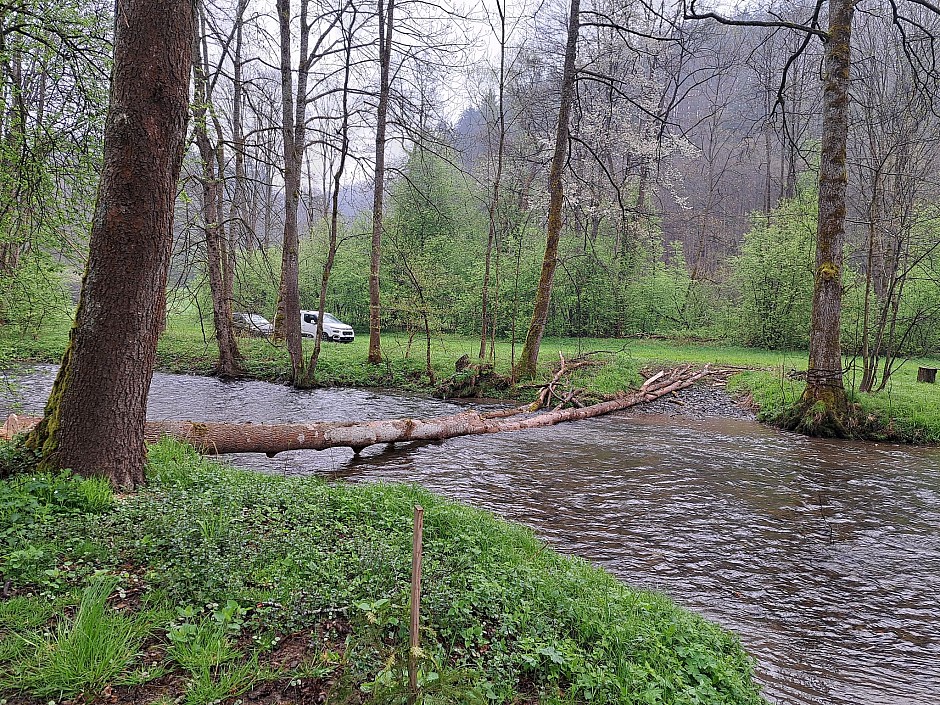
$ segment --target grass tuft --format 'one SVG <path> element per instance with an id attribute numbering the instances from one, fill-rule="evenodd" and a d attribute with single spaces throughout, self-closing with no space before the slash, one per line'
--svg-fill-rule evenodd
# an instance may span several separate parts
<path id="1" fill-rule="evenodd" d="M 146 629 L 145 619 L 130 617 L 107 608 L 107 599 L 117 584 L 117 579 L 107 576 L 99 576 L 85 589 L 74 620 L 61 620 L 53 635 L 33 644 L 35 648 L 29 658 L 19 663 L 2 682 L 3 686 L 25 691 L 36 697 L 55 697 L 94 696 L 128 669 L 134 658 Z"/>

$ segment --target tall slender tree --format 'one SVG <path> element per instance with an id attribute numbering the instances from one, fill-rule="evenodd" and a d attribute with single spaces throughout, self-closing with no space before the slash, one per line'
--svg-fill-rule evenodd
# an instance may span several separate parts
<path id="1" fill-rule="evenodd" d="M 306 90 L 309 67 L 307 59 L 309 43 L 308 0 L 301 0 L 300 25 L 300 58 L 298 62 L 296 100 L 293 83 L 291 21 L 291 0 L 277 0 L 277 8 L 280 31 L 280 52 L 283 170 L 285 197 L 280 288 L 275 323 L 276 335 L 286 340 L 292 368 L 292 380 L 298 381 L 302 378 L 304 363 L 300 327 L 299 284 L 299 246 L 298 219 L 305 126 Z"/>
<path id="2" fill-rule="evenodd" d="M 846 157 L 849 111 L 849 82 L 851 63 L 851 32 L 856 0 L 829 0 L 829 23 L 824 62 L 823 121 L 820 151 L 818 218 L 814 289 L 806 388 L 802 394 L 795 424 L 799 428 L 809 423 L 822 428 L 829 427 L 840 433 L 848 409 L 848 401 L 843 382 L 841 346 L 841 317 L 843 252 L 845 240 L 846 188 Z"/>
<path id="3" fill-rule="evenodd" d="M 143 483 L 145 462 L 144 427 L 147 397 L 155 360 L 157 338 L 165 313 L 165 290 L 171 250 L 173 210 L 189 111 L 189 87 L 195 19 L 194 0 L 117 0 L 110 104 L 105 128 L 104 159 L 79 304 L 68 345 L 40 425 L 28 436 L 27 443 L 40 453 L 43 468 L 69 468 L 81 474 L 106 476 L 117 487 L 131 488 Z"/>
<path id="4" fill-rule="evenodd" d="M 547 320 L 555 271 L 558 263 L 558 247 L 561 234 L 564 196 L 563 172 L 568 150 L 570 113 L 574 92 L 576 73 L 575 67 L 580 18 L 580 0 L 571 0 L 560 95 L 560 101 L 554 151 L 549 172 L 549 201 L 545 250 L 532 317 L 520 359 L 514 370 L 514 377 L 519 378 L 531 377 L 535 374 L 540 346 Z"/>
<path id="5" fill-rule="evenodd" d="M 201 162 L 201 203 L 206 256 L 213 310 L 213 321 L 219 356 L 217 374 L 223 378 L 238 377 L 242 371 L 241 357 L 232 322 L 233 272 L 233 259 L 229 254 L 231 246 L 226 237 L 226 230 L 222 216 L 222 194 L 224 183 L 224 161 L 222 153 L 222 135 L 218 133 L 215 143 L 209 136 L 210 111 L 214 110 L 209 68 L 210 56 L 206 34 L 204 8 L 199 9 L 199 30 L 194 37 L 193 54 L 194 99 L 193 106 L 195 139 Z"/>
<path id="6" fill-rule="evenodd" d="M 315 376 L 321 350 L 326 303 L 330 277 L 339 245 L 339 234 L 340 218 L 339 205 L 344 174 L 350 150 L 350 87 L 354 34 L 357 28 L 357 12 L 355 6 L 349 6 L 349 26 L 341 21 L 345 47 L 345 55 L 340 103 L 340 126 L 338 130 L 339 146 L 333 147 L 338 153 L 338 159 L 332 174 L 332 193 L 330 199 L 329 230 L 326 259 L 324 263 L 319 291 L 318 310 L 314 347 L 305 372 L 304 386 L 313 386 L 316 380 Z"/>
<path id="7" fill-rule="evenodd" d="M 506 83 L 507 26 L 506 8 L 502 0 L 495 0 L 497 20 L 490 20 L 491 27 L 499 43 L 499 62 L 497 78 L 497 92 L 495 110 L 496 151 L 490 200 L 487 205 L 488 223 L 487 241 L 484 256 L 484 272 L 481 297 L 481 331 L 479 357 L 480 363 L 484 362 L 486 356 L 488 335 L 494 334 L 491 328 L 496 326 L 490 308 L 490 286 L 492 258 L 494 243 L 498 246 L 497 237 L 501 215 L 501 187 L 507 135 L 505 96 Z M 495 345 L 491 352 L 495 355 Z"/>
<path id="8" fill-rule="evenodd" d="M 373 215 L 369 286 L 370 308 L 370 338 L 368 359 L 371 364 L 378 364 L 382 361 L 381 346 L 381 311 L 379 278 L 381 263 L 381 250 L 383 227 L 383 212 L 385 181 L 385 160 L 387 117 L 389 99 L 395 0 L 378 0 L 377 9 L 380 71 L 380 80 L 377 109 L 374 188 L 373 193 Z"/>

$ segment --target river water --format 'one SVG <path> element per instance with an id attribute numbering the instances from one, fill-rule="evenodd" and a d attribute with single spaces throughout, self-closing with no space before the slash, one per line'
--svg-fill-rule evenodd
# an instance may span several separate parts
<path id="1" fill-rule="evenodd" d="M 352 482 L 411 482 L 528 525 L 559 551 L 584 557 L 631 584 L 663 591 L 680 603 L 738 633 L 752 657 L 768 700 L 773 703 L 861 705 L 940 704 L 940 450 L 817 440 L 782 433 L 751 421 L 718 417 L 693 419 L 621 414 L 526 432 L 453 439 L 440 444 L 405 444 L 368 448 L 356 459 L 348 449 L 228 457 L 236 465 L 287 475 L 316 474 Z M 454 412 L 457 405 L 421 397 L 356 390 L 297 391 L 263 382 L 224 383 L 211 378 L 155 374 L 148 418 L 263 422 L 428 416 Z M 16 385 L 0 384 L 0 411 L 40 412 L 55 369 L 45 367 L 14 374 Z"/>

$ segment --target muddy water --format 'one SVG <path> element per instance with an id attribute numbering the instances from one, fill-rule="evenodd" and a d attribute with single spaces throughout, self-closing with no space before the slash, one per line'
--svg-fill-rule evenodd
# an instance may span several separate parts
<path id="1" fill-rule="evenodd" d="M 353 482 L 413 482 L 528 525 L 559 550 L 583 556 L 632 584 L 665 591 L 680 603 L 737 632 L 756 661 L 759 676 L 770 702 L 857 705 L 940 704 L 940 450 L 816 441 L 780 433 L 749 421 L 712 418 L 689 420 L 624 414 L 529 432 L 368 449 L 356 460 L 348 450 L 284 453 L 272 459 L 247 455 L 230 458 L 239 465 L 282 474 L 320 474 Z M 345 390 L 304 393 L 260 382 L 222 383 L 208 378 L 156 375 L 151 394 L 150 417 L 240 421 L 284 421 L 302 419 L 364 419 L 452 412 L 454 405 L 418 397 Z M 19 403 L 24 411 L 39 411 L 51 381 L 51 369 L 40 369 L 20 381 Z M 6 413 L 13 393 L 0 390 L 0 411 Z"/>

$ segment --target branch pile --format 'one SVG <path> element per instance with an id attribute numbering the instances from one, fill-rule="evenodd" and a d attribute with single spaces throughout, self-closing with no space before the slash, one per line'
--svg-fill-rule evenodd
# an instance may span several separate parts
<path id="1" fill-rule="evenodd" d="M 154 442 L 166 435 L 191 444 L 201 452 L 209 454 L 246 453 L 265 453 L 271 456 L 288 450 L 324 450 L 336 447 L 348 447 L 357 453 L 370 445 L 412 441 L 437 441 L 462 436 L 525 430 L 599 416 L 653 400 L 689 386 L 711 373 L 708 367 L 696 372 L 689 365 L 666 372 L 662 371 L 651 377 L 637 390 L 624 393 L 598 404 L 561 408 L 560 404 L 548 411 L 533 414 L 532 405 L 484 413 L 470 409 L 456 414 L 425 419 L 391 419 L 363 422 L 334 421 L 328 422 L 313 421 L 281 424 L 219 423 L 184 421 L 147 421 L 145 434 L 147 442 Z M 3 428 L 2 435 L 5 439 L 29 430 L 41 420 L 36 417 L 18 417 L 11 414 Z M 543 398 L 551 400 L 552 394 L 546 393 Z"/>

